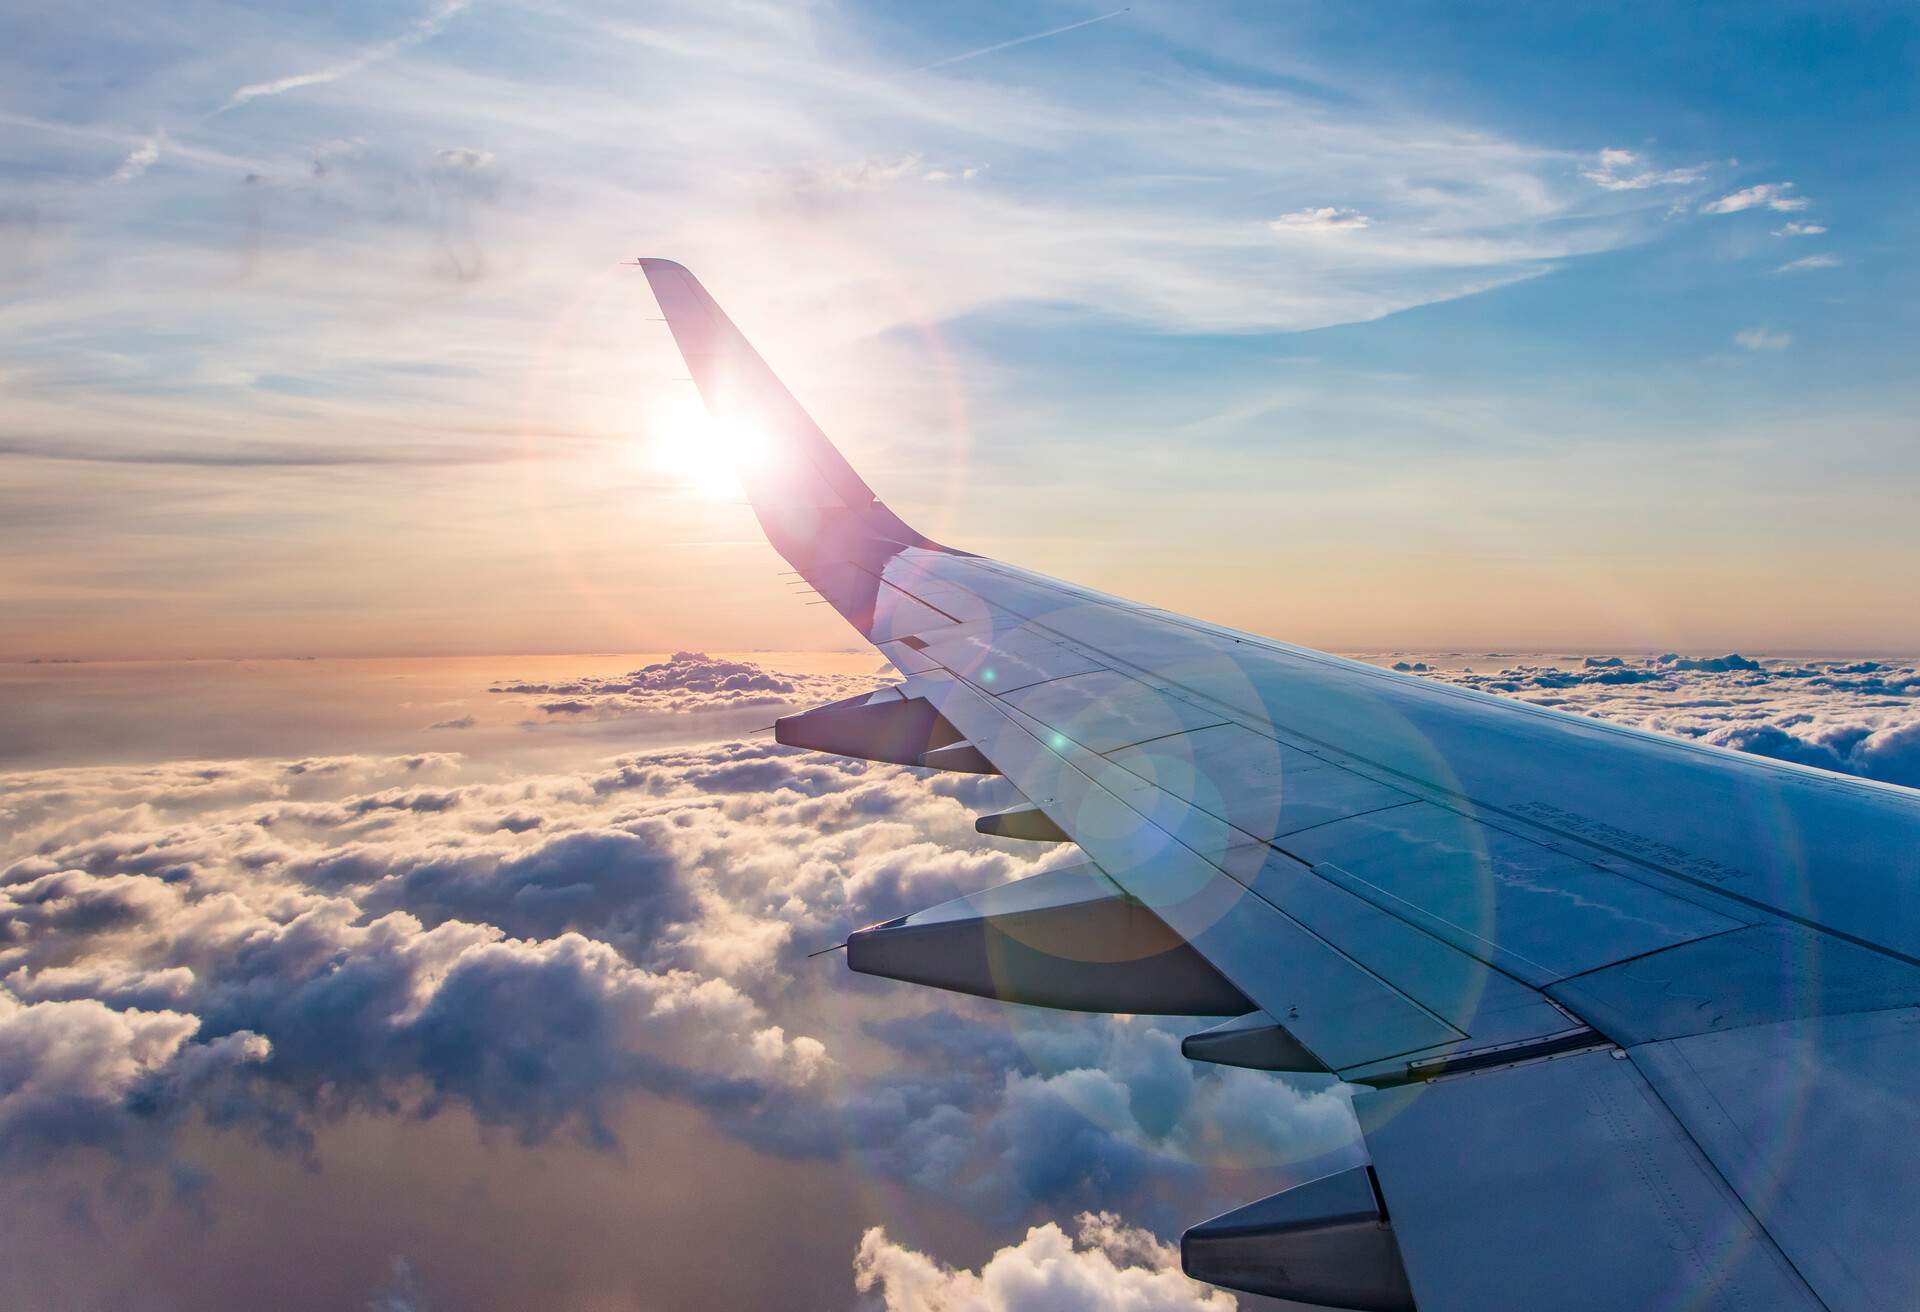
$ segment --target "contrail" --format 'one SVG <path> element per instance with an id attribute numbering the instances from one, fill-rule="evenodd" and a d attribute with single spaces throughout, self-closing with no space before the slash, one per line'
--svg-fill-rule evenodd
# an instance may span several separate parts
<path id="1" fill-rule="evenodd" d="M 1022 36 L 959 54 L 921 66 L 910 71 L 923 72 L 941 68 L 1007 49 L 1061 34 L 1114 18 L 1129 11 L 1130 7 L 1124 7 L 1115 11 L 1046 30 Z"/>
<path id="2" fill-rule="evenodd" d="M 401 35 L 375 45 L 344 61 L 322 69 L 239 87 L 218 112 L 223 113 L 253 100 L 308 86 L 327 83 L 354 74 L 371 65 L 393 57 L 438 34 L 452 17 L 468 7 L 472 0 L 442 0 L 434 10 Z"/>
<path id="3" fill-rule="evenodd" d="M 438 34 L 454 16 L 469 7 L 473 0 L 439 0 L 435 8 L 406 31 L 345 60 L 324 68 L 240 87 L 219 107 L 203 117 L 211 119 L 256 99 L 272 96 L 307 86 L 325 84 L 356 73 L 372 65 L 394 57 Z M 125 184 L 143 175 L 159 158 L 167 139 L 163 130 L 144 138 L 124 159 L 107 181 Z M 16 121 L 18 116 L 7 115 L 1 121 Z"/>

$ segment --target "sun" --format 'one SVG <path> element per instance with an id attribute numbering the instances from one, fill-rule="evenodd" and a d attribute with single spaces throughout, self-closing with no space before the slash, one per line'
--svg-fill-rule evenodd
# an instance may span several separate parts
<path id="1" fill-rule="evenodd" d="M 757 432 L 713 420 L 697 397 L 684 393 L 660 405 L 650 429 L 650 457 L 656 469 L 690 493 L 708 499 L 735 499 L 744 492 L 740 473 L 747 463 L 764 449 L 764 439 Z"/>

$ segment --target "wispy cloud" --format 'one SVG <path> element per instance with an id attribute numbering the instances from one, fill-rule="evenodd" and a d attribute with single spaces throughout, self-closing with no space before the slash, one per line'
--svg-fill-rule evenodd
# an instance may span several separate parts
<path id="1" fill-rule="evenodd" d="M 432 333 L 384 343 L 366 333 L 368 302 L 424 294 L 421 272 L 442 269 L 450 220 L 475 247 L 511 240 L 482 263 L 498 294 L 550 305 L 548 280 L 574 276 L 579 251 L 622 251 L 637 227 L 692 261 L 734 270 L 743 284 L 833 310 L 827 340 L 866 338 L 891 326 L 903 300 L 826 295 L 834 281 L 900 287 L 921 317 L 944 318 L 1018 300 L 1049 301 L 1166 327 L 1302 329 L 1378 315 L 1536 275 L 1555 261 L 1644 239 L 1647 234 L 1563 183 L 1564 155 L 1357 94 L 1336 111 L 1316 97 L 1197 70 L 1145 88 L 1099 68 L 1070 85 L 902 84 L 886 57 L 814 10 L 768 25 L 729 10 L 645 28 L 589 16 L 542 34 L 571 70 L 563 80 L 437 65 L 431 79 L 395 72 L 393 55 L 439 30 L 462 4 L 449 0 L 393 40 L 288 77 L 252 82 L 224 96 L 229 106 L 358 72 L 370 97 L 395 105 L 374 142 L 359 118 L 321 100 L 302 104 L 305 162 L 286 176 L 231 115 L 205 130 L 232 143 L 225 158 L 274 185 L 240 208 L 229 203 L 233 167 L 200 158 L 149 203 L 192 205 L 211 217 L 194 244 L 171 246 L 168 267 L 209 287 L 255 269 L 254 257 L 328 249 L 327 261 L 276 258 L 261 290 L 303 307 L 282 315 L 261 298 L 201 298 L 188 312 L 200 331 L 233 344 L 232 364 L 257 376 L 286 369 L 279 348 L 353 321 L 353 336 L 295 348 L 300 363 L 411 359 L 431 340 L 441 354 L 453 338 Z M 456 216 L 421 181 L 448 171 L 447 124 L 521 181 Z M 1197 171 L 1230 189 L 1257 186 L 1345 200 L 1283 215 L 1266 231 L 1232 220 L 1182 180 Z M 457 332 L 487 374 L 522 351 L 504 301 L 494 316 L 462 316 Z M 57 317 L 122 316 L 137 289 L 100 278 L 92 305 L 65 293 Z M 1331 233 L 1372 226 L 1368 242 L 1297 242 L 1277 260 L 1268 232 Z M 1014 170 L 1000 163 L 1072 140 L 1058 168 Z M 490 9 L 483 17 L 512 41 L 515 11 Z M 887 194 L 858 206 L 832 199 L 834 189 Z M 1124 174 L 1137 180 L 1119 191 L 1087 180 Z M 965 280 L 933 275 L 959 261 L 972 271 Z M 795 43 L 833 53 L 796 62 Z M 635 115 L 672 129 L 635 134 Z M 813 272 L 790 277 L 803 251 Z"/>
<path id="2" fill-rule="evenodd" d="M 1681 168 L 1660 169 L 1649 167 L 1644 157 L 1635 151 L 1619 148 L 1607 148 L 1599 152 L 1596 164 L 1580 171 L 1583 178 L 1606 190 L 1639 190 L 1657 186 L 1689 184 L 1701 180 L 1707 171 L 1704 165 Z"/>
<path id="3" fill-rule="evenodd" d="M 1786 349 L 1793 340 L 1790 333 L 1783 331 L 1776 331 L 1758 327 L 1741 330 L 1734 335 L 1734 343 L 1749 351 L 1778 351 Z"/>
<path id="4" fill-rule="evenodd" d="M 1780 228 L 1773 230 L 1772 235 L 1779 237 L 1813 236 L 1825 234 L 1828 230 L 1826 226 L 1818 223 L 1809 222 L 1789 221 Z"/>
<path id="5" fill-rule="evenodd" d="M 642 287 L 613 269 L 638 243 L 686 261 L 838 435 L 923 433 L 952 419 L 945 376 L 915 342 L 945 326 L 1044 305 L 1124 332 L 1294 332 L 1355 323 L 1540 277 L 1572 260 L 1673 237 L 1657 208 L 1634 204 L 1659 191 L 1605 189 L 1578 175 L 1672 173 L 1417 102 L 1359 70 L 1322 66 L 1302 81 L 1296 50 L 1203 27 L 1150 79 L 1135 62 L 1075 60 L 1076 33 L 1030 48 L 1053 55 L 1060 77 L 1032 78 L 1028 59 L 978 59 L 964 77 L 903 77 L 897 29 L 836 6 L 653 7 L 644 21 L 590 7 L 410 5 L 374 43 L 264 20 L 236 33 L 217 58 L 141 83 L 115 109 L 124 126 L 91 135 L 47 133 L 51 167 L 97 184 L 158 124 L 168 124 L 159 163 L 67 238 L 10 244 L 31 263 L 0 334 L 7 360 L 9 469 L 40 482 L 0 513 L 0 551 L 40 571 L 55 553 L 138 556 L 134 516 L 196 485 L 242 486 L 244 465 L 383 465 L 338 515 L 280 520 L 314 587 L 327 543 L 374 541 L 368 522 L 393 525 L 392 549 L 440 530 L 413 504 L 443 439 L 449 449 L 491 445 L 511 416 L 531 436 L 555 504 L 603 506 L 651 490 L 635 426 L 683 371 Z M 464 461 L 476 514 L 510 513 L 525 494 L 502 470 Z M 746 611 L 723 640 L 835 640 L 823 626 Z M 676 512 L 635 517 L 644 545 L 754 533 L 750 522 L 708 532 Z M 18 64 L 23 110 L 52 122 L 67 95 L 53 74 Z M 257 565 L 228 553 L 194 603 L 209 612 Z M 70 505 L 63 540 L 32 534 L 14 507 Z M 924 440 L 865 438 L 877 459 L 947 460 Z M 671 605 L 652 641 L 724 641 Z M 1026 366 L 976 334 L 971 379 Z M 1105 24 L 1098 45 L 1135 39 L 1140 9 Z M 170 106 L 242 104 L 189 126 Z M 555 535 L 609 522 L 566 511 Z"/>
<path id="6" fill-rule="evenodd" d="M 1126 7 L 1111 12 L 1003 41 L 961 53 L 922 66 L 912 71 L 925 72 L 946 67 L 1076 30 L 1112 19 L 1130 11 Z"/>
<path id="7" fill-rule="evenodd" d="M 810 188 L 860 190 L 882 187 L 901 182 L 928 182 L 971 181 L 980 175 L 984 166 L 928 166 L 922 152 L 912 151 L 896 156 L 881 156 L 850 162 L 787 170 L 786 175 L 797 185 Z"/>
<path id="8" fill-rule="evenodd" d="M 491 152 L 469 147 L 444 147 L 435 152 L 435 162 L 442 167 L 456 169 L 482 169 L 488 167 L 493 161 L 494 157 Z"/>
<path id="9" fill-rule="evenodd" d="M 1269 225 L 1274 231 L 1283 233 L 1352 231 L 1369 227 L 1373 221 L 1369 216 L 1352 209 L 1329 207 L 1304 209 L 1284 214 L 1270 221 Z"/>
<path id="10" fill-rule="evenodd" d="M 1733 192 L 1700 206 L 1701 214 L 1724 215 L 1761 207 L 1780 212 L 1794 212 L 1806 209 L 1810 202 L 1806 197 L 1792 194 L 1795 183 L 1785 182 L 1759 184 Z"/>
<path id="11" fill-rule="evenodd" d="M 306 87 L 328 83 L 353 75 L 373 65 L 392 58 L 438 34 L 453 16 L 470 6 L 471 0 L 440 0 L 436 7 L 402 34 L 372 46 L 349 58 L 318 69 L 242 86 L 234 91 L 219 112 L 224 112 L 254 100 Z"/>
<path id="12" fill-rule="evenodd" d="M 1843 262 L 1840 257 L 1827 253 L 1822 253 L 1799 258 L 1777 266 L 1775 273 L 1795 273 L 1825 270 L 1840 267 Z"/>
<path id="13" fill-rule="evenodd" d="M 141 176 L 159 159 L 164 138 L 164 133 L 155 133 L 141 141 L 133 150 L 128 153 L 110 178 L 112 182 L 125 183 Z"/>
<path id="14" fill-rule="evenodd" d="M 485 448 L 468 443 L 386 448 L 250 444 L 237 446 L 221 440 L 217 446 L 110 446 L 82 440 L 8 436 L 0 433 L 0 460 L 11 458 L 110 465 L 165 466 L 212 469 L 332 469 L 366 467 L 425 467 L 500 462 L 523 454 L 508 442 Z"/>

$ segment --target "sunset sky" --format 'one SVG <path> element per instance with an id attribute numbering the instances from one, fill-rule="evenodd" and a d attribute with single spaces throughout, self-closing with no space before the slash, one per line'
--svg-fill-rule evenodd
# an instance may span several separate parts
<path id="1" fill-rule="evenodd" d="M 779 748 L 769 723 L 891 678 L 830 606 L 805 604 L 736 488 L 635 256 L 677 259 L 698 276 L 887 503 L 932 538 L 1129 597 L 1501 696 L 1892 785 L 1920 786 L 1919 374 L 1920 14 L 1900 4 L 775 3 L 771 0 L 352 0 L 331 4 L 13 0 L 0 7 L 0 1166 L 0 1307 L 35 1312 L 819 1309 L 828 1312 L 1255 1312 L 1283 1305 L 1186 1280 L 1175 1245 L 1184 1226 L 1356 1161 L 1356 1123 L 1335 1080 L 1187 1061 L 1179 1042 L 1210 1019 L 1050 1013 L 855 975 L 831 949 L 857 929 L 1077 859 L 1072 847 L 980 835 L 974 818 L 1022 800 L 1011 783 Z"/>
<path id="2" fill-rule="evenodd" d="M 0 112 L 0 398 L 0 657 L 113 657 L 845 647 L 852 637 L 828 611 L 791 600 L 750 516 L 688 452 L 691 391 L 632 256 L 667 255 L 694 269 L 888 502 L 933 537 L 1123 594 L 1317 646 L 1470 644 L 1849 651 L 1920 647 L 1914 520 L 1916 377 L 1916 21 L 1900 6 L 1609 6 L 983 5 L 433 3 L 401 5 L 56 5 L 23 2 L 0 19 L 6 91 Z"/>

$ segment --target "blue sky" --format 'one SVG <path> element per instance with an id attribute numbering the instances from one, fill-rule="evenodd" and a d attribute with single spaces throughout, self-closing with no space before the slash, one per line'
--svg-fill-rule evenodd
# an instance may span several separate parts
<path id="1" fill-rule="evenodd" d="M 0 154 L 6 181 L 3 547 L 26 567 L 1 593 L 19 656 L 840 645 L 846 635 L 783 602 L 749 516 L 661 464 L 685 387 L 645 290 L 618 259 L 664 253 L 695 269 L 886 497 L 936 536 L 1123 593 L 1318 645 L 1466 643 L 1863 649 L 1920 645 L 1913 610 L 1913 278 L 1916 19 L 1896 6 L 1104 6 L 594 5 L 451 0 L 411 6 L 101 6 L 81 21 L 59 6 L 14 8 Z"/>

